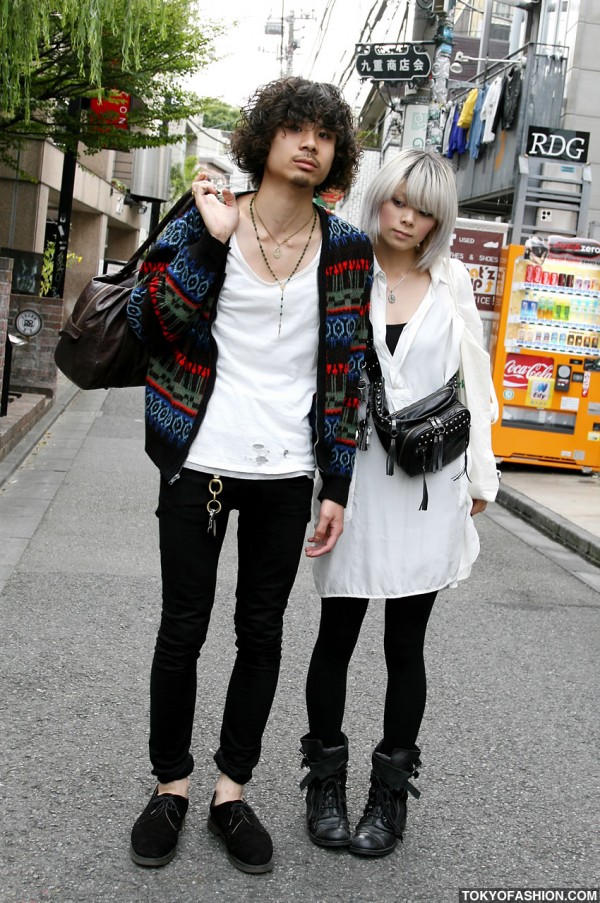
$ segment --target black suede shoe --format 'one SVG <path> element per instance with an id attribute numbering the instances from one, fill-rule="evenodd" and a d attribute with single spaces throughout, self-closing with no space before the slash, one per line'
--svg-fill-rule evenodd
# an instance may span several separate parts
<path id="1" fill-rule="evenodd" d="M 245 873 L 256 874 L 272 871 L 273 862 L 273 847 L 271 838 L 249 805 L 243 800 L 229 801 L 215 806 L 213 794 L 207 823 L 210 831 L 224 840 L 230 862 L 237 868 Z"/>
<path id="2" fill-rule="evenodd" d="M 183 825 L 189 804 L 186 798 L 168 793 L 159 795 L 156 788 L 148 804 L 132 828 L 130 854 L 133 861 L 139 865 L 151 867 L 164 866 L 175 857 L 179 833 Z"/>

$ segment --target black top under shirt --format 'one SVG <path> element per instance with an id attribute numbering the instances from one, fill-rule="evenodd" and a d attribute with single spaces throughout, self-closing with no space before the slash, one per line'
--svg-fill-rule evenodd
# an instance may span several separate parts
<path id="1" fill-rule="evenodd" d="M 391 354 L 393 355 L 399 339 L 405 325 L 403 322 L 402 324 L 390 324 L 386 325 L 386 343 Z"/>

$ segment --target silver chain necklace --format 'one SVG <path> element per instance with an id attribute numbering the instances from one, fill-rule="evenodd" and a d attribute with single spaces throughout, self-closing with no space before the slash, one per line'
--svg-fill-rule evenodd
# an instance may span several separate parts
<path id="1" fill-rule="evenodd" d="M 411 266 L 404 274 L 396 284 L 391 288 L 388 287 L 388 302 L 391 304 L 395 303 L 396 299 L 394 292 L 397 287 L 401 284 L 411 271 L 414 268 Z M 386 281 L 386 288 L 387 286 L 387 279 Z"/>

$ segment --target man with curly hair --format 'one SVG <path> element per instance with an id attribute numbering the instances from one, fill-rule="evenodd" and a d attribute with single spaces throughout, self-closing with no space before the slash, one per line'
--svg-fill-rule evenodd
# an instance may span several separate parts
<path id="1" fill-rule="evenodd" d="M 230 512 L 237 510 L 238 567 L 235 608 L 236 657 L 228 685 L 216 762 L 219 772 L 207 819 L 210 831 L 224 842 L 230 861 L 243 872 L 260 873 L 272 870 L 273 841 L 242 794 L 259 760 L 262 739 L 278 681 L 285 607 L 296 575 L 310 517 L 315 471 L 319 480 L 320 515 L 306 551 L 311 557 L 329 553 L 341 533 L 354 462 L 360 372 L 365 346 L 373 252 L 366 236 L 313 201 L 325 189 L 348 190 L 360 157 L 350 110 L 336 87 L 291 77 L 265 85 L 251 98 L 231 139 L 231 155 L 242 171 L 249 173 L 255 190 L 236 196 L 226 188 L 221 195 L 203 172 L 193 181 L 194 206 L 167 228 L 146 259 L 128 307 L 129 324 L 151 352 L 146 387 L 146 449 L 161 475 L 158 510 L 163 596 L 162 614 L 151 671 L 150 758 L 158 786 L 132 829 L 131 856 L 141 866 L 162 866 L 173 858 L 188 806 L 189 780 L 194 764 L 190 749 L 198 691 L 196 665 L 206 637 L 215 596 L 218 562 Z M 200 718 L 206 712 L 208 690 L 200 690 Z"/>

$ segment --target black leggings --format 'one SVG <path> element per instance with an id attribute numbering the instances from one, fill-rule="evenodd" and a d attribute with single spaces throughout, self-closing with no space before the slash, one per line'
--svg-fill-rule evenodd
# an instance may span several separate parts
<path id="1" fill-rule="evenodd" d="M 385 601 L 384 651 L 388 677 L 383 720 L 383 752 L 388 755 L 395 749 L 411 749 L 415 747 L 426 703 L 426 678 L 423 650 L 427 624 L 437 592 Z M 325 747 L 340 745 L 345 704 L 348 666 L 359 636 L 369 599 L 333 597 L 322 599 L 320 628 L 309 667 L 306 688 L 306 698 L 311 739 L 320 739 Z M 370 677 L 367 672 L 362 678 L 367 685 Z"/>

